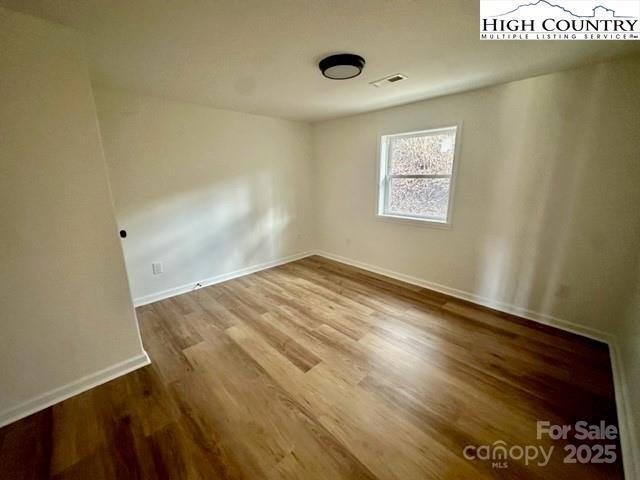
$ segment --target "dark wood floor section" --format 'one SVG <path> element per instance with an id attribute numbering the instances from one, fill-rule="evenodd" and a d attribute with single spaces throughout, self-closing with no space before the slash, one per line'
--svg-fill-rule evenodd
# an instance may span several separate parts
<path id="1" fill-rule="evenodd" d="M 545 468 L 510 460 L 508 469 L 492 468 L 491 462 L 465 460 L 461 452 L 466 445 L 491 445 L 500 439 L 510 445 L 536 445 L 536 419 L 569 425 L 578 420 L 616 422 L 613 388 L 607 347 L 598 343 L 317 257 L 311 257 L 137 309 L 144 342 L 153 364 L 0 429 L 0 477 L 8 479 L 34 478 L 77 479 L 364 479 L 597 479 L 622 478 L 621 464 L 563 465 L 562 444 L 557 444 L 551 463 Z"/>

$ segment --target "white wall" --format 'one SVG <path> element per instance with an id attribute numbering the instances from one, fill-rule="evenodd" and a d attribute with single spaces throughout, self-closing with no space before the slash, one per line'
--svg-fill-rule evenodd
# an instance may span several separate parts
<path id="1" fill-rule="evenodd" d="M 482 297 L 489 303 L 502 303 L 572 322 L 583 332 L 615 332 L 617 320 L 623 312 L 635 278 L 631 265 L 635 264 L 640 227 L 640 150 L 640 62 L 633 61 L 583 68 L 314 125 L 315 178 L 318 182 L 316 208 L 321 250 Z M 462 122 L 461 147 L 451 229 L 432 228 L 375 219 L 377 158 L 379 135 L 451 125 Z"/>
<path id="2" fill-rule="evenodd" d="M 144 361 L 115 222 L 90 82 L 76 34 L 52 24 L 0 8 L 0 169 L 0 265 L 2 286 L 0 293 L 0 425 L 105 378 L 95 373 L 124 362 L 130 368 Z"/>
<path id="3" fill-rule="evenodd" d="M 115 91 L 98 90 L 96 97 L 102 134 L 114 194 L 118 224 L 129 232 L 123 244 L 134 298 L 138 304 L 192 287 L 198 282 L 303 252 L 311 247 L 311 224 L 310 127 L 306 124 L 209 108 Z M 153 276 L 151 267 L 154 261 L 164 262 L 164 274 Z"/>

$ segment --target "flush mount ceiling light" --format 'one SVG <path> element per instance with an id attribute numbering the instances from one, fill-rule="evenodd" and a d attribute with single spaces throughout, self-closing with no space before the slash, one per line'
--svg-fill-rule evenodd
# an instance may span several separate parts
<path id="1" fill-rule="evenodd" d="M 319 62 L 319 67 L 323 75 L 327 78 L 335 80 L 343 80 L 353 78 L 361 74 L 365 64 L 365 60 L 361 56 L 353 54 L 338 54 L 329 56 Z"/>

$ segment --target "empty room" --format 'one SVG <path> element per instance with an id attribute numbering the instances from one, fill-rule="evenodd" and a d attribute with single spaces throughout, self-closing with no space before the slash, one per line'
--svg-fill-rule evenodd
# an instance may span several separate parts
<path id="1" fill-rule="evenodd" d="M 0 0 L 0 479 L 211 479 L 286 480 L 640 479 L 640 0 Z"/>

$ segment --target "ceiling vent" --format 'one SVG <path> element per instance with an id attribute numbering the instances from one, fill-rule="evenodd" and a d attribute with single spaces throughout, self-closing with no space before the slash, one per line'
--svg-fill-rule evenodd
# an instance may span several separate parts
<path id="1" fill-rule="evenodd" d="M 375 81 L 370 83 L 373 87 L 379 88 L 391 84 L 397 83 L 407 79 L 405 75 L 397 73 L 399 74 L 394 74 Z"/>

